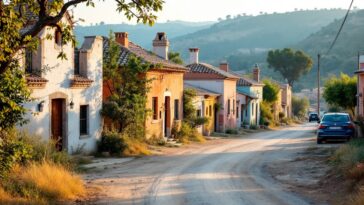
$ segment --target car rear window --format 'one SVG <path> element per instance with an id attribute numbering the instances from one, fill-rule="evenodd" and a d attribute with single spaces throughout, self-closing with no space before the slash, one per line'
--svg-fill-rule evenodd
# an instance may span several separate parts
<path id="1" fill-rule="evenodd" d="M 315 114 L 311 114 L 311 117 L 317 117 L 319 115 Z"/>
<path id="2" fill-rule="evenodd" d="M 349 117 L 346 115 L 326 115 L 324 116 L 322 121 L 331 122 L 345 122 L 349 121 Z"/>

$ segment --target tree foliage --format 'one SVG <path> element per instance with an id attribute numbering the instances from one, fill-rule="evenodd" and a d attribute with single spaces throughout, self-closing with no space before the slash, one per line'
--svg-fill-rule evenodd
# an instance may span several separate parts
<path id="1" fill-rule="evenodd" d="M 183 65 L 184 63 L 180 55 L 180 53 L 176 52 L 169 52 L 168 55 L 169 60 L 177 64 Z"/>
<path id="2" fill-rule="evenodd" d="M 25 122 L 24 115 L 27 110 L 21 104 L 32 99 L 30 97 L 30 92 L 27 88 L 25 80 L 23 76 L 23 71 L 19 69 L 9 69 L 4 73 L 0 75 L 0 131 L 11 128 L 17 123 L 21 124 Z M 8 66 L 18 68 L 18 64 L 15 62 Z"/>
<path id="3" fill-rule="evenodd" d="M 184 122 L 191 126 L 193 128 L 197 127 L 197 126 L 205 124 L 208 122 L 208 118 L 202 117 L 197 116 L 197 111 L 194 105 L 194 99 L 196 96 L 196 91 L 192 89 L 186 89 L 183 94 L 183 114 Z"/>
<path id="4" fill-rule="evenodd" d="M 285 48 L 281 50 L 280 49 L 272 50 L 268 52 L 267 61 L 269 65 L 269 68 L 273 68 L 273 69 L 281 74 L 288 82 L 290 86 L 293 86 L 294 82 L 298 80 L 301 76 L 307 74 L 311 70 L 313 63 L 311 57 L 306 54 L 302 51 L 298 50 L 296 51 L 289 48 Z"/>
<path id="5" fill-rule="evenodd" d="M 94 0 L 70 0 L 65 2 L 64 0 L 40 0 L 36 1 L 32 0 L 10 0 L 6 1 L 2 0 L 0 4 L 0 51 L 0 74 L 4 73 L 12 62 L 16 61 L 15 57 L 18 52 L 23 48 L 31 47 L 33 49 L 35 48 L 38 41 L 37 35 L 45 28 L 48 26 L 57 28 L 62 34 L 62 43 L 75 42 L 75 38 L 72 33 L 72 25 L 62 25 L 60 21 L 70 8 L 79 4 L 83 3 L 89 6 L 94 6 Z M 157 18 L 155 13 L 162 10 L 163 0 L 149 0 L 137 1 L 135 0 L 125 1 L 116 0 L 116 9 L 119 13 L 123 13 L 129 20 L 136 18 L 137 22 L 149 23 L 151 26 Z M 58 57 L 66 57 L 62 51 Z"/>
<path id="6" fill-rule="evenodd" d="M 120 132 L 127 132 L 132 137 L 136 137 L 141 138 L 145 136 L 145 130 L 144 125 L 148 112 L 146 108 L 147 97 L 146 97 L 149 90 L 149 84 L 151 80 L 146 78 L 145 73 L 153 66 L 141 61 L 143 60 L 132 55 L 130 55 L 126 65 L 119 65 L 118 60 L 120 49 L 112 35 L 110 33 L 109 44 L 109 48 L 105 57 L 103 69 L 104 69 L 104 80 L 106 84 L 112 92 L 111 95 L 106 102 L 103 103 L 102 114 L 117 123 Z"/>
<path id="7" fill-rule="evenodd" d="M 326 80 L 324 86 L 324 91 L 323 96 L 327 103 L 334 106 L 338 106 L 344 109 L 350 111 L 354 116 L 354 111 L 356 104 L 356 98 L 357 88 L 356 79 L 355 77 L 351 77 L 346 74 L 341 73 L 340 77 L 333 76 Z"/>
<path id="8" fill-rule="evenodd" d="M 309 106 L 309 101 L 306 97 L 302 98 L 299 98 L 295 96 L 292 96 L 292 109 L 293 115 L 298 117 L 301 118 L 305 117 L 307 113 Z"/>
<path id="9" fill-rule="evenodd" d="M 266 85 L 263 88 L 263 100 L 269 103 L 273 103 L 277 101 L 280 89 L 279 85 L 267 79 L 266 79 L 262 82 Z"/>

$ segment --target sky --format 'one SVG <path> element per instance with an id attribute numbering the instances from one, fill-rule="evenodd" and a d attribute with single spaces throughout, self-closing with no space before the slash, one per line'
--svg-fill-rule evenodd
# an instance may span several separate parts
<path id="1" fill-rule="evenodd" d="M 169 20 L 180 20 L 193 22 L 212 21 L 217 21 L 218 18 L 225 18 L 228 14 L 233 16 L 244 13 L 255 15 L 259 14 L 261 12 L 268 12 L 266 13 L 293 11 L 296 9 L 335 8 L 340 8 L 347 9 L 351 0 L 222 0 L 166 0 L 162 11 L 157 14 L 158 18 L 157 22 L 165 22 Z M 94 8 L 83 5 L 78 5 L 73 11 L 76 19 L 84 19 L 85 21 L 79 24 L 86 25 L 98 23 L 102 21 L 106 23 L 114 24 L 121 23 L 128 23 L 132 24 L 136 21 L 128 21 L 122 16 L 124 15 L 115 11 L 115 0 L 94 0 L 96 6 Z M 355 0 L 353 5 L 359 8 L 364 8 L 364 0 Z"/>

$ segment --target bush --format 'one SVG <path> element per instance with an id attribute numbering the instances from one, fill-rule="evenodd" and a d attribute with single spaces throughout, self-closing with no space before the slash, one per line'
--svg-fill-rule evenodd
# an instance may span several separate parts
<path id="1" fill-rule="evenodd" d="M 121 155 L 127 146 L 124 139 L 122 138 L 120 133 L 113 131 L 104 131 L 102 134 L 101 140 L 98 145 L 98 151 L 101 152 L 108 152 L 113 155 Z"/>
<path id="2" fill-rule="evenodd" d="M 127 156 L 146 155 L 150 154 L 147 147 L 146 143 L 142 141 L 137 139 L 133 139 L 124 134 L 113 131 L 105 131 L 102 135 L 101 141 L 99 142 L 98 147 L 99 152 L 108 152 L 112 155 L 117 156 Z"/>
<path id="3" fill-rule="evenodd" d="M 228 128 L 230 129 L 226 129 L 225 133 L 228 134 L 238 134 L 238 131 L 235 129 L 234 129 Z"/>
<path id="4" fill-rule="evenodd" d="M 292 109 L 293 115 L 299 118 L 304 118 L 306 116 L 309 106 L 310 102 L 309 101 L 306 97 L 302 98 L 297 98 L 299 97 L 292 96 Z"/>
<path id="5" fill-rule="evenodd" d="M 260 105 L 261 115 L 260 124 L 263 124 L 267 126 L 270 126 L 274 124 L 274 120 L 273 113 L 271 108 L 271 104 L 266 101 L 262 101 Z"/>
<path id="6" fill-rule="evenodd" d="M 205 139 L 202 135 L 198 133 L 196 129 L 191 127 L 190 124 L 186 123 L 187 122 L 182 122 L 182 123 L 181 127 L 176 136 L 179 142 L 186 144 L 187 144 L 191 141 L 200 142 L 204 142 L 205 140 Z"/>
<path id="7" fill-rule="evenodd" d="M 286 115 L 282 112 L 279 112 L 279 119 L 282 120 L 285 116 Z"/>
<path id="8" fill-rule="evenodd" d="M 251 124 L 250 129 L 256 130 L 260 128 L 256 125 L 252 125 Z"/>

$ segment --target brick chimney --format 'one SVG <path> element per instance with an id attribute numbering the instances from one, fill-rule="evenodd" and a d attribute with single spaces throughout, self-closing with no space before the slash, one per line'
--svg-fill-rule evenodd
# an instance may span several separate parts
<path id="1" fill-rule="evenodd" d="M 225 71 L 228 72 L 229 72 L 229 66 L 227 62 L 221 62 L 220 65 L 220 69 Z"/>
<path id="2" fill-rule="evenodd" d="M 153 52 L 162 58 L 166 60 L 168 60 L 169 42 L 166 33 L 162 32 L 158 32 L 156 35 L 155 39 L 153 41 Z"/>
<path id="3" fill-rule="evenodd" d="M 115 32 L 115 41 L 120 44 L 127 48 L 128 48 L 129 45 L 128 34 L 127 32 Z"/>
<path id="4" fill-rule="evenodd" d="M 253 69 L 253 79 L 258 82 L 260 82 L 260 69 L 258 65 L 259 64 L 255 64 L 254 68 Z"/>
<path id="5" fill-rule="evenodd" d="M 198 64 L 199 62 L 199 48 L 189 48 L 190 54 L 190 64 Z"/>

